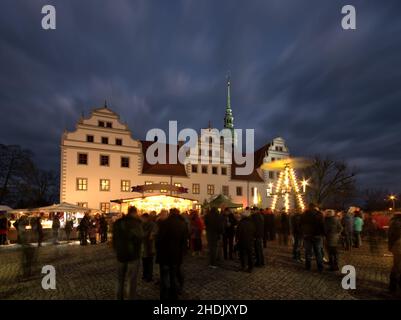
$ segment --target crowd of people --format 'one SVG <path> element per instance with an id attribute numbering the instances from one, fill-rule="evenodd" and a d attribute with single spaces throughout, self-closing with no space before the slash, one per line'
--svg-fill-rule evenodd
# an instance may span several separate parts
<path id="1" fill-rule="evenodd" d="M 363 213 L 359 208 L 353 207 L 344 212 L 327 209 L 322 212 L 315 204 L 310 204 L 303 212 L 295 210 L 277 212 L 270 209 L 246 208 L 241 212 L 227 208 L 223 210 L 212 207 L 201 216 L 196 209 L 180 213 L 178 209 L 163 210 L 159 212 L 139 213 L 135 207 L 130 207 L 127 214 L 116 220 L 112 225 L 112 244 L 118 260 L 118 299 L 135 299 L 138 279 L 141 263 L 143 281 L 150 282 L 154 281 L 154 265 L 158 263 L 160 270 L 160 299 L 178 299 L 184 288 L 184 275 L 182 268 L 184 257 L 187 253 L 197 256 L 207 254 L 209 268 L 214 269 L 222 265 L 224 260 L 239 260 L 239 271 L 251 273 L 255 267 L 260 268 L 267 264 L 269 256 L 269 242 L 277 240 L 278 246 L 291 247 L 293 260 L 304 264 L 306 270 L 311 270 L 314 258 L 318 272 L 339 270 L 339 247 L 350 252 L 362 246 L 362 237 L 367 242 L 372 253 L 378 253 L 381 234 L 375 217 L 370 214 Z M 401 213 L 395 212 L 391 220 L 388 232 L 388 249 L 393 253 L 394 261 L 390 277 L 390 290 L 394 293 L 401 284 Z M 81 245 L 93 244 L 107 242 L 108 222 L 103 215 L 91 216 L 87 214 L 80 220 L 77 229 Z M 31 234 L 40 247 L 43 240 L 43 230 L 40 216 L 30 218 L 23 216 L 13 224 L 18 232 L 18 241 L 24 249 L 23 265 L 27 266 L 25 273 L 29 274 L 29 261 L 32 257 L 26 226 L 30 225 L 32 230 Z M 52 223 L 52 242 L 57 245 L 60 235 L 60 218 L 55 214 Z M 67 220 L 64 225 L 65 239 L 69 241 L 74 226 L 72 220 Z M 3 229 L 9 228 L 9 221 L 0 216 L 0 241 L 4 242 Z"/>
<path id="2" fill-rule="evenodd" d="M 140 259 L 142 255 L 143 277 L 144 281 L 153 281 L 153 262 L 159 263 L 160 273 L 160 299 L 177 299 L 182 291 L 184 284 L 184 275 L 182 271 L 183 258 L 189 250 L 194 256 L 203 254 L 204 231 L 206 235 L 209 268 L 217 269 L 223 260 L 233 260 L 238 258 L 240 263 L 239 271 L 251 273 L 254 267 L 262 267 L 267 264 L 268 251 L 264 250 L 270 241 L 278 240 L 279 245 L 292 247 L 293 259 L 303 263 L 307 270 L 311 270 L 313 256 L 315 260 L 318 272 L 323 272 L 325 263 L 330 271 L 339 271 L 338 247 L 342 246 L 344 250 L 349 251 L 362 245 L 361 235 L 364 229 L 372 249 L 376 250 L 378 241 L 377 225 L 370 214 L 364 218 L 360 209 L 352 207 L 346 212 L 331 210 L 320 211 L 313 203 L 304 212 L 292 211 L 274 212 L 270 209 L 246 208 L 241 213 L 233 212 L 227 208 L 221 212 L 216 208 L 211 208 L 201 217 L 196 210 L 181 213 L 176 209 L 162 210 L 157 216 L 155 212 L 140 215 L 134 207 L 129 208 L 128 214 L 115 223 L 113 229 L 113 244 L 120 265 L 118 298 L 124 299 L 124 282 L 128 279 L 128 298 L 135 298 L 137 281 L 140 265 Z M 401 285 L 400 249 L 401 241 L 401 225 L 400 214 L 395 213 L 389 231 L 389 250 L 394 254 L 394 266 L 391 273 L 390 290 Z"/>

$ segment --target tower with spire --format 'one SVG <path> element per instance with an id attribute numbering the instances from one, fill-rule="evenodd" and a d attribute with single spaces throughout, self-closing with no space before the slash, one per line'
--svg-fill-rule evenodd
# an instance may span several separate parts
<path id="1" fill-rule="evenodd" d="M 230 87 L 231 86 L 230 77 L 228 74 L 227 79 L 227 101 L 225 113 L 224 122 L 224 128 L 226 129 L 230 129 L 232 133 L 233 141 L 234 144 L 236 144 L 236 139 L 234 129 L 234 119 L 231 107 Z"/>

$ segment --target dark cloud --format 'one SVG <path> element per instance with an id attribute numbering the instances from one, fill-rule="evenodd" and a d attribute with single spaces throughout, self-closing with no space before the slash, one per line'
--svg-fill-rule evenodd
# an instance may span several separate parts
<path id="1" fill-rule="evenodd" d="M 137 138 L 144 138 L 147 130 L 154 127 L 167 128 L 169 120 L 178 120 L 179 127 L 204 128 L 210 119 L 216 127 L 222 126 L 225 103 L 225 75 L 229 69 L 232 77 L 232 104 L 237 128 L 256 128 L 256 146 L 264 144 L 276 136 L 284 136 L 294 155 L 312 155 L 318 153 L 329 153 L 346 160 L 358 169 L 362 186 L 376 186 L 399 192 L 401 185 L 401 138 L 400 131 L 401 73 L 400 2 L 396 0 L 381 1 L 353 0 L 357 10 L 357 31 L 344 31 L 341 27 L 341 6 L 349 3 L 342 1 L 298 1 L 294 0 L 210 1 L 189 0 L 175 1 L 125 1 L 87 0 L 55 1 L 3 0 L 0 6 L 0 133 L 2 143 L 17 143 L 33 150 L 43 167 L 58 169 L 60 137 L 64 129 L 72 130 L 82 112 L 87 113 L 106 99 L 128 124 Z M 44 4 L 55 4 L 57 11 L 57 31 L 45 31 L 40 28 L 41 9 Z"/>

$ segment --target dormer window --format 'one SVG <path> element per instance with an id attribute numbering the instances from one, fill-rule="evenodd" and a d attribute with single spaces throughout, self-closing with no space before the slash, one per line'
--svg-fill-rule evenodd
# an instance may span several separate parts
<path id="1" fill-rule="evenodd" d="M 105 127 L 105 122 L 103 121 L 98 121 L 98 126 L 101 127 Z"/>
<path id="2" fill-rule="evenodd" d="M 122 144 L 122 139 L 116 138 L 116 145 L 117 145 L 121 146 Z"/>
<path id="3" fill-rule="evenodd" d="M 112 122 L 106 122 L 106 127 L 108 128 L 112 128 Z"/>

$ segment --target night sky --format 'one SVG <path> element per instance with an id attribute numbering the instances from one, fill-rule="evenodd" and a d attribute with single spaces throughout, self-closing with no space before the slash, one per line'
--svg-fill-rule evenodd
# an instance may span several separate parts
<path id="1" fill-rule="evenodd" d="M 222 128 L 226 100 L 226 74 L 230 70 L 232 85 L 232 106 L 236 128 L 255 128 L 256 148 L 278 136 L 285 138 L 293 156 L 310 156 L 318 153 L 331 154 L 357 168 L 360 187 L 381 187 L 399 193 L 401 185 L 401 1 L 265 0 L 236 1 L 208 0 L 157 1 L 77 0 L 62 1 L 2 0 L 0 6 L 0 143 L 20 145 L 33 151 L 41 167 L 58 171 L 60 138 L 64 129 L 72 130 L 83 111 L 87 115 L 92 108 L 102 106 L 106 98 L 110 108 L 116 111 L 132 130 L 134 138 L 143 139 L 150 128 L 167 128 L 169 120 L 178 120 L 179 128 L 199 128 L 207 126 L 209 119 L 214 127 Z M 54 4 L 57 11 L 57 30 L 46 31 L 41 28 L 41 7 L 46 4 Z M 357 12 L 357 29 L 345 31 L 341 28 L 341 6 L 353 3 Z"/>

